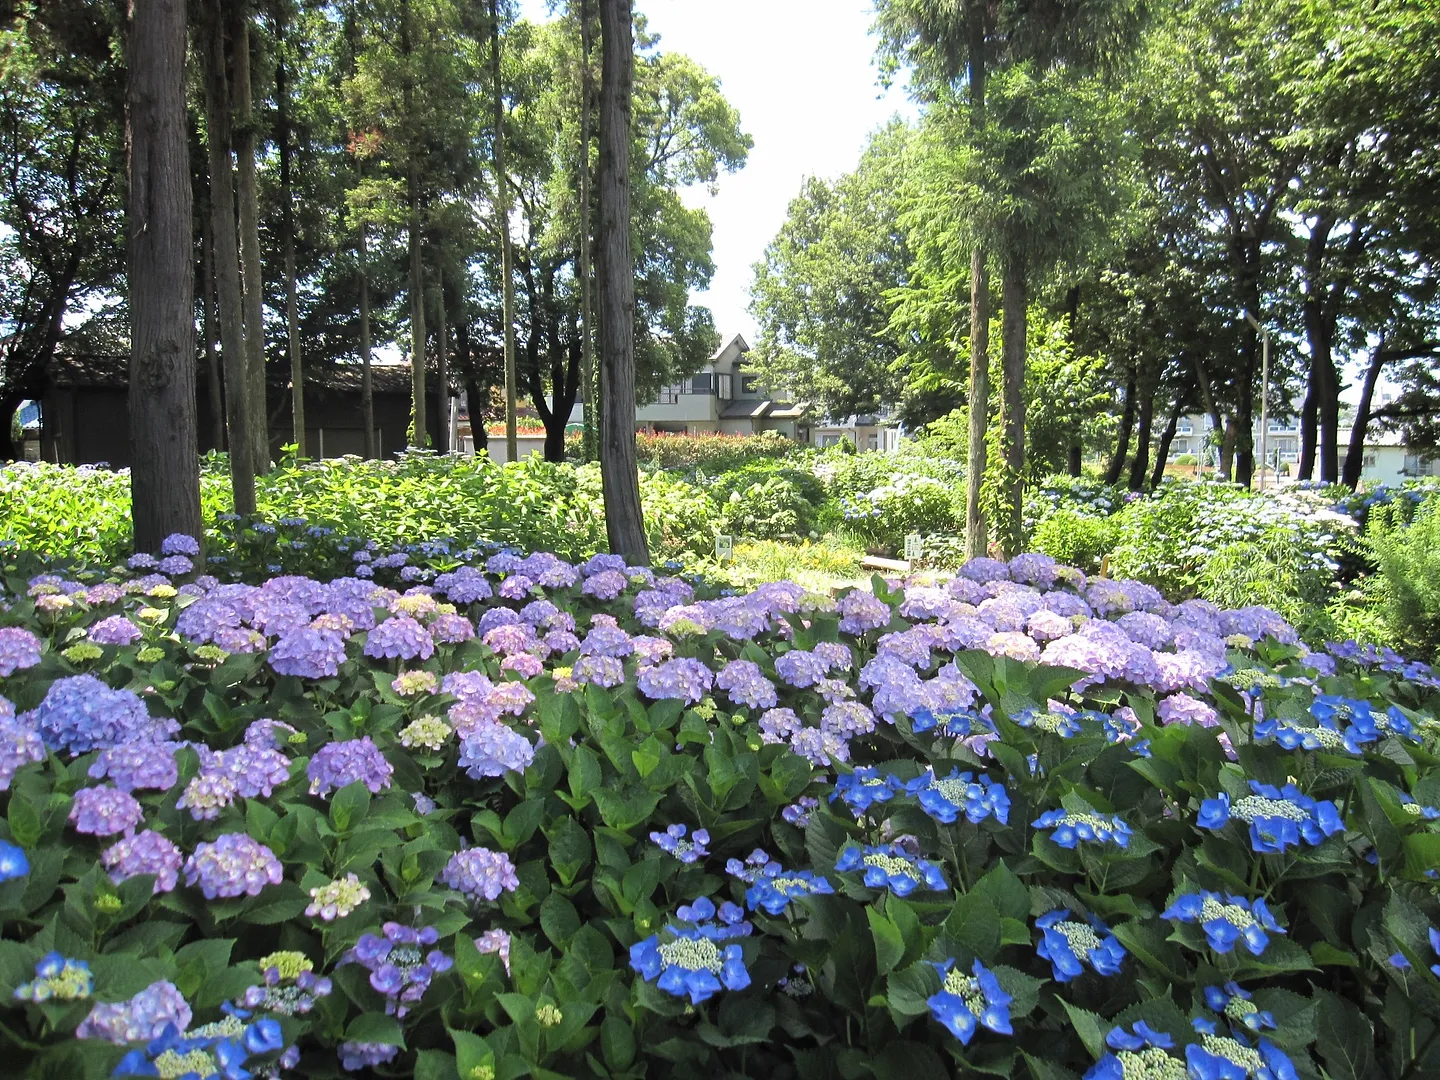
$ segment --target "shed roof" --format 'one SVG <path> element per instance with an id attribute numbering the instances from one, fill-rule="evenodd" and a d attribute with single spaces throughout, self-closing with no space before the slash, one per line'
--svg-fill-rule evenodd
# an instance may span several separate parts
<path id="1" fill-rule="evenodd" d="M 116 354 L 59 354 L 51 361 L 48 373 L 50 385 L 59 388 L 126 389 L 129 384 L 129 356 Z M 307 387 L 345 392 L 360 392 L 363 368 L 358 364 L 327 364 L 307 367 L 304 378 Z M 411 390 L 411 369 L 409 363 L 371 363 L 372 388 L 376 394 L 409 394 Z M 288 373 L 271 369 L 267 374 L 267 382 L 273 386 L 289 386 Z M 202 368 L 198 376 L 203 382 L 205 375 Z"/>

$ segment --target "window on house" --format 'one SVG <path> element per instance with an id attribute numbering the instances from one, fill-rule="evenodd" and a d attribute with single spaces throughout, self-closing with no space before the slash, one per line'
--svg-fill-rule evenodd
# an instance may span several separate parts
<path id="1" fill-rule="evenodd" d="M 682 387 L 679 383 L 662 387 L 659 393 L 658 403 L 664 405 L 672 405 L 678 403 Z"/>
<path id="2" fill-rule="evenodd" d="M 879 443 L 878 434 L 870 434 L 867 438 L 867 445 L 869 450 L 873 451 L 878 449 Z"/>
<path id="3" fill-rule="evenodd" d="M 689 392 L 693 394 L 703 394 L 707 395 L 713 393 L 714 374 L 706 372 L 695 375 L 691 378 Z"/>
<path id="4" fill-rule="evenodd" d="M 740 394 L 743 396 L 752 396 L 759 393 L 758 386 L 758 381 L 759 377 L 755 375 L 742 375 L 740 379 Z"/>
<path id="5" fill-rule="evenodd" d="M 1186 421 L 1177 424 L 1177 434 L 1183 436 L 1189 436 L 1193 434 L 1193 427 L 1190 422 Z"/>
<path id="6" fill-rule="evenodd" d="M 1378 458 L 1377 454 L 1373 452 L 1367 452 L 1362 455 L 1362 468 L 1372 468 L 1376 466 Z"/>
<path id="7" fill-rule="evenodd" d="M 717 376 L 717 395 L 720 400 L 727 401 L 733 399 L 733 376 L 729 373 L 719 373 Z"/>

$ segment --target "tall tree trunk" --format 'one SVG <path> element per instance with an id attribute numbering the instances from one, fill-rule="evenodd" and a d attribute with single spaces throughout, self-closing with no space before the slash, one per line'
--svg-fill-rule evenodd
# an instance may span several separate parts
<path id="1" fill-rule="evenodd" d="M 246 392 L 252 402 L 250 420 L 255 427 L 252 437 L 253 467 L 258 475 L 269 470 L 270 455 L 265 368 L 265 338 L 263 322 L 263 285 L 259 236 L 258 183 L 256 168 L 256 138 L 250 70 L 249 5 L 243 0 L 237 0 L 231 8 L 232 114 L 234 118 L 233 139 L 236 161 L 240 256 L 243 290 L 246 363 Z"/>
<path id="2" fill-rule="evenodd" d="M 472 435 L 472 449 L 477 456 L 488 453 L 488 433 L 485 427 L 485 406 L 481 384 L 472 353 L 470 326 L 467 319 L 458 319 L 455 330 L 456 356 L 464 387 L 467 408 Z"/>
<path id="3" fill-rule="evenodd" d="M 634 330 L 635 307 L 634 266 L 630 234 L 630 161 L 633 67 L 633 21 L 631 0 L 600 0 L 602 43 L 602 74 L 600 100 L 600 155 L 598 185 L 600 226 L 598 243 L 599 309 L 601 320 L 601 466 L 606 524 L 610 549 L 632 565 L 647 565 L 651 559 L 644 530 L 638 480 L 635 433 L 636 417 Z"/>
<path id="4" fill-rule="evenodd" d="M 410 447 L 423 448 L 427 445 L 426 402 L 426 336 L 420 204 L 419 135 L 414 100 L 412 5 L 409 0 L 403 0 L 401 31 L 401 52 L 405 66 L 403 76 L 403 108 L 408 129 L 407 166 L 407 184 L 409 275 L 408 287 L 411 340 L 412 389 L 412 424 L 409 441 Z"/>
<path id="5" fill-rule="evenodd" d="M 202 324 L 204 357 L 213 448 L 222 451 L 226 445 L 224 408 L 217 342 L 218 332 L 215 287 L 215 256 L 211 211 L 208 202 L 200 216 L 202 235 Z"/>
<path id="6" fill-rule="evenodd" d="M 203 32 L 205 36 L 205 87 L 211 226 L 214 249 L 227 423 L 227 442 L 234 511 L 246 516 L 255 512 L 254 434 L 247 380 L 231 140 L 225 25 L 220 0 L 206 0 L 203 12 Z"/>
<path id="7" fill-rule="evenodd" d="M 1026 356 L 1028 289 L 1027 275 L 1022 256 L 1013 253 L 1006 259 L 1002 277 L 1002 296 L 1003 312 L 1001 428 L 1004 462 L 1003 487 L 1007 519 L 1004 535 L 998 538 L 1007 559 L 1019 553 L 1023 542 L 1023 503 L 1025 452 L 1025 411 L 1024 388 Z"/>
<path id="8" fill-rule="evenodd" d="M 1187 391 L 1182 389 L 1177 394 L 1157 447 L 1155 463 L 1151 473 L 1150 482 L 1152 489 L 1160 485 L 1164 477 L 1164 472 L 1174 438 L 1177 432 L 1179 419 L 1183 413 L 1187 399 Z"/>
<path id="9" fill-rule="evenodd" d="M 1226 416 L 1220 451 L 1220 473 L 1223 481 L 1241 483 L 1235 472 L 1237 447 L 1239 440 L 1239 425 L 1235 416 Z"/>
<path id="10" fill-rule="evenodd" d="M 1065 303 L 1066 329 L 1067 340 L 1072 349 L 1076 349 L 1076 334 L 1081 292 L 1079 285 L 1072 285 L 1067 289 Z M 1083 447 L 1079 430 L 1070 432 L 1070 442 L 1067 448 L 1067 473 L 1072 477 L 1081 477 L 1083 469 Z"/>
<path id="11" fill-rule="evenodd" d="M 134 539 L 137 551 L 156 552 L 167 535 L 182 533 L 202 540 L 196 413 L 192 195 L 185 86 L 186 20 L 184 0 L 134 0 L 128 46 L 127 130 L 129 178 L 127 275 L 131 342 L 128 401 L 132 459 L 131 475 Z"/>
<path id="12" fill-rule="evenodd" d="M 972 251 L 970 282 L 970 337 L 966 498 L 965 555 L 971 559 L 985 556 L 988 546 L 988 531 L 982 508 L 982 491 L 987 466 L 987 445 L 989 402 L 989 332 L 990 304 L 987 262 L 984 248 L 977 243 Z M 985 117 L 986 43 L 986 3 L 970 0 L 969 20 L 970 32 L 967 61 L 971 129 L 977 134 L 983 129 Z"/>
<path id="13" fill-rule="evenodd" d="M 1341 481 L 1353 490 L 1358 487 L 1363 471 L 1364 447 L 1372 412 L 1374 392 L 1386 362 L 1385 343 L 1383 334 L 1379 343 L 1372 353 L 1367 368 L 1352 428 Z"/>
<path id="14" fill-rule="evenodd" d="M 578 0 L 582 50 L 580 149 L 579 159 L 579 272 L 581 289 L 580 333 L 581 337 L 581 362 L 580 373 L 583 416 L 582 455 L 585 461 L 595 461 L 597 446 L 596 410 L 593 345 L 594 324 L 592 286 L 592 256 L 591 249 L 592 227 L 590 150 L 592 140 L 591 27 L 587 0 Z"/>
<path id="15" fill-rule="evenodd" d="M 427 445 L 426 386 L 426 357 L 427 335 L 425 320 L 424 275 L 420 215 L 419 175 L 418 162 L 412 149 L 408 170 L 407 196 L 408 200 L 409 299 L 411 340 L 412 384 L 412 428 L 410 443 L 412 447 L 423 448 Z"/>
<path id="16" fill-rule="evenodd" d="M 1155 379 L 1148 377 L 1143 377 L 1140 385 L 1135 448 L 1128 480 L 1128 486 L 1131 491 L 1142 491 L 1149 468 L 1154 409 Z"/>
<path id="17" fill-rule="evenodd" d="M 436 272 L 437 316 L 437 359 L 438 406 L 436 451 L 447 455 L 450 451 L 450 409 L 448 349 L 446 310 L 445 304 L 443 268 L 437 263 Z"/>
<path id="18" fill-rule="evenodd" d="M 280 192 L 285 267 L 287 336 L 291 371 L 293 438 L 299 457 L 306 456 L 306 431 L 302 358 L 298 318 L 294 212 L 291 175 L 291 133 L 289 89 L 285 55 L 286 43 L 285 7 L 289 0 L 281 0 L 276 6 L 275 26 L 276 42 L 276 137 L 278 145 Z"/>
<path id="19" fill-rule="evenodd" d="M 366 459 L 377 459 L 380 455 L 380 449 L 377 443 L 374 416 L 372 368 L 372 343 L 371 338 L 367 238 L 367 227 L 362 223 L 359 232 L 357 249 L 358 259 L 358 269 L 360 350 L 362 363 L 361 384 L 361 400 L 365 453 Z"/>
<path id="20" fill-rule="evenodd" d="M 1319 450 L 1320 478 L 1325 483 L 1336 483 L 1339 479 L 1338 437 L 1340 409 L 1340 385 L 1339 374 L 1333 358 L 1333 344 L 1334 328 L 1332 324 L 1325 334 L 1324 354 L 1320 364 L 1320 394 L 1318 404 Z"/>
<path id="21" fill-rule="evenodd" d="M 1319 366 L 1314 362 L 1312 353 L 1312 359 L 1307 376 L 1306 391 L 1302 405 L 1300 423 L 1300 452 L 1297 467 L 1297 480 L 1308 481 L 1312 479 L 1316 455 L 1317 430 L 1319 399 L 1320 394 L 1318 383 L 1320 376 Z"/>
<path id="22" fill-rule="evenodd" d="M 507 460 L 514 462 L 518 456 L 517 433 L 517 406 L 518 384 L 515 358 L 513 260 L 510 231 L 511 197 L 505 162 L 505 114 L 503 98 L 500 22 L 498 0 L 490 0 L 493 116 L 493 163 L 496 187 L 496 226 L 501 249 L 502 297 L 504 328 L 504 373 L 506 404 L 505 420 Z"/>
<path id="23" fill-rule="evenodd" d="M 1224 428 L 1224 419 L 1214 393 L 1207 369 L 1201 356 L 1197 354 L 1195 358 L 1196 377 L 1205 409 L 1211 420 L 1212 430 L 1221 432 Z M 1204 456 L 1208 451 L 1208 436 L 1202 435 L 1200 463 L 1204 465 Z M 1224 480 L 1229 481 L 1228 465 L 1221 462 L 1221 475 Z"/>
<path id="24" fill-rule="evenodd" d="M 1117 433 L 1116 445 L 1104 476 L 1104 482 L 1108 485 L 1117 484 L 1123 471 L 1136 418 L 1136 398 L 1137 394 L 1136 359 L 1132 354 L 1125 388 L 1123 405 Z"/>

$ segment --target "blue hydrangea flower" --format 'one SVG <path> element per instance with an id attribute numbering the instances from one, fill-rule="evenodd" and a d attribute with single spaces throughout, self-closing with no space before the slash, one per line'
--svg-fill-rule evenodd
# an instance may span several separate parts
<path id="1" fill-rule="evenodd" d="M 687 826 L 680 823 L 671 824 L 664 832 L 650 832 L 650 839 L 664 850 L 685 864 L 693 864 L 709 854 L 708 847 L 710 836 L 707 830 L 697 829 L 687 838 Z"/>
<path id="2" fill-rule="evenodd" d="M 0 840 L 0 882 L 8 881 L 26 876 L 31 869 L 25 851 L 20 847 L 7 841 Z"/>
<path id="3" fill-rule="evenodd" d="M 1197 1019 L 1192 1022 L 1201 1042 L 1188 1044 L 1185 1051 L 1189 1079 L 1198 1080 L 1299 1080 L 1293 1062 L 1268 1039 L 1260 1039 L 1256 1048 L 1231 1036 L 1216 1034 L 1216 1025 L 1207 1020 Z"/>
<path id="4" fill-rule="evenodd" d="M 723 901 L 717 908 L 711 899 L 701 896 L 690 904 L 680 906 L 675 910 L 679 919 L 693 924 L 700 933 L 716 941 L 752 935 L 753 925 L 744 918 L 744 909 L 730 901 Z"/>
<path id="5" fill-rule="evenodd" d="M 1337 808 L 1332 801 L 1318 801 L 1304 794 L 1292 783 L 1280 788 L 1250 780 L 1251 794 L 1232 804 L 1227 793 L 1202 801 L 1197 821 L 1200 827 L 1215 830 L 1223 828 L 1232 818 L 1249 824 L 1249 833 L 1253 851 L 1265 854 L 1280 853 L 1303 842 L 1315 846 L 1345 828 Z"/>
<path id="6" fill-rule="evenodd" d="M 901 782 L 891 774 L 882 774 L 875 766 L 858 767 L 853 773 L 839 776 L 829 800 L 833 803 L 838 797 L 858 815 L 867 812 L 875 803 L 888 801 L 903 789 Z"/>
<path id="7" fill-rule="evenodd" d="M 64 957 L 59 951 L 50 951 L 36 964 L 34 981 L 18 985 L 14 992 L 15 999 L 40 1003 L 51 1001 L 74 1001 L 90 997 L 93 987 L 93 976 L 87 962 Z"/>
<path id="8" fill-rule="evenodd" d="M 1051 829 L 1051 839 L 1060 847 L 1074 849 L 1080 841 L 1099 843 L 1112 842 L 1122 848 L 1127 848 L 1133 831 L 1119 815 L 1105 815 L 1094 812 L 1076 813 L 1057 808 L 1043 814 L 1033 822 L 1032 826 L 1038 829 Z"/>
<path id="9" fill-rule="evenodd" d="M 630 966 L 648 981 L 654 981 L 661 990 L 678 997 L 689 996 L 691 1004 L 700 1004 L 722 989 L 742 990 L 750 985 L 750 976 L 744 965 L 743 952 L 738 944 L 720 945 L 699 930 L 668 925 L 661 933 L 642 940 L 630 948 Z"/>
<path id="10" fill-rule="evenodd" d="M 1256 1035 L 1263 1030 L 1276 1028 L 1276 1022 L 1272 1013 L 1260 1009 L 1251 1001 L 1252 995 L 1232 980 L 1221 986 L 1208 986 L 1204 988 L 1204 995 L 1207 1005 L 1214 1011 L 1224 1016 L 1233 1023 L 1239 1023 Z"/>
<path id="11" fill-rule="evenodd" d="M 1057 909 L 1036 919 L 1036 926 L 1043 934 L 1036 953 L 1051 962 L 1055 979 L 1059 982 L 1069 981 L 1082 973 L 1085 961 L 1099 974 L 1109 976 L 1119 974 L 1126 951 L 1104 923 L 1092 917 L 1087 923 L 1067 919 L 1069 909 Z"/>
<path id="12" fill-rule="evenodd" d="M 1005 786 L 981 774 L 977 776 L 953 768 L 948 777 L 937 778 L 933 771 L 909 781 L 905 786 L 906 793 L 917 798 L 921 807 L 935 820 L 948 824 L 955 822 L 962 812 L 971 824 L 976 824 L 991 816 L 1001 824 L 1007 824 L 1010 802 Z"/>
<path id="13" fill-rule="evenodd" d="M 1000 1034 L 1013 1034 L 1009 1012 L 1012 997 L 1003 990 L 992 972 L 985 968 L 978 959 L 973 962 L 972 974 L 967 975 L 955 968 L 954 958 L 934 965 L 942 980 L 942 989 L 927 999 L 933 1017 L 942 1024 L 963 1044 L 968 1045 L 979 1025 Z"/>
<path id="14" fill-rule="evenodd" d="M 1388 957 L 1390 965 L 1400 971 L 1409 971 L 1412 966 L 1403 953 L 1397 952 Z M 1440 930 L 1429 928 L 1429 939 L 1433 951 L 1440 955 Z M 1429 969 L 1440 979 L 1440 964 L 1435 964 Z"/>
<path id="15" fill-rule="evenodd" d="M 774 917 L 780 915 L 794 898 L 814 894 L 833 894 L 834 890 L 828 880 L 807 870 L 797 871 L 785 871 L 778 862 L 768 862 L 757 874 L 745 897 L 747 905 L 751 910 L 763 910 Z"/>
<path id="16" fill-rule="evenodd" d="M 1419 820 L 1433 821 L 1440 818 L 1440 810 L 1434 807 L 1422 805 L 1409 795 L 1404 793 L 1399 793 L 1399 798 L 1404 811 Z"/>
<path id="17" fill-rule="evenodd" d="M 1261 898 L 1248 903 L 1242 896 L 1204 891 L 1180 895 L 1169 908 L 1161 913 L 1161 917 L 1201 925 L 1210 947 L 1221 954 L 1232 951 L 1237 941 L 1243 941 L 1251 955 L 1261 955 L 1270 942 L 1266 931 L 1284 934 Z"/>
<path id="18" fill-rule="evenodd" d="M 939 866 L 910 854 L 896 844 L 863 847 L 848 843 L 840 852 L 835 868 L 837 872 L 863 871 L 863 883 L 870 888 L 887 888 L 898 896 L 904 897 L 921 888 L 932 891 L 942 891 L 949 888 Z"/>
<path id="19" fill-rule="evenodd" d="M 1053 734 L 1063 738 L 1069 738 L 1079 735 L 1082 729 L 1077 716 L 1068 712 L 1027 710 L 1015 715 L 1012 719 L 1017 725 Z"/>
<path id="20" fill-rule="evenodd" d="M 1133 1034 L 1120 1027 L 1112 1028 L 1105 1041 L 1112 1052 L 1105 1055 L 1085 1074 L 1084 1080 L 1186 1080 L 1186 1067 L 1180 1060 L 1167 1052 L 1175 1047 L 1174 1038 L 1167 1033 L 1153 1031 L 1141 1020 L 1133 1025 Z"/>

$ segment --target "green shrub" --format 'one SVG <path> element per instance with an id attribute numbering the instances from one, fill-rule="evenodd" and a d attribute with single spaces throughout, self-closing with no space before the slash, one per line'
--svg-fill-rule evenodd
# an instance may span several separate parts
<path id="1" fill-rule="evenodd" d="M 1055 511 L 1037 526 L 1032 536 L 1031 549 L 1091 573 L 1099 569 L 1102 559 L 1111 552 L 1117 540 L 1119 530 L 1113 519 L 1085 514 L 1069 508 L 1063 508 Z"/>
<path id="2" fill-rule="evenodd" d="M 868 545 L 897 550 L 907 534 L 956 532 L 963 527 L 963 509 L 957 503 L 958 490 L 931 476 L 902 474 L 859 497 L 848 497 L 840 500 L 845 528 Z"/>
<path id="3" fill-rule="evenodd" d="M 1193 466 L 1197 464 L 1197 459 L 1195 455 L 1189 454 L 1181 454 L 1176 457 L 1174 464 L 1184 466 Z"/>
<path id="4" fill-rule="evenodd" d="M 724 531 L 735 536 L 765 540 L 772 540 L 809 532 L 809 507 L 798 487 L 783 476 L 775 475 L 743 488 L 732 489 L 727 498 L 718 503 L 721 526 Z"/>
<path id="5" fill-rule="evenodd" d="M 755 435 L 732 435 L 717 433 L 690 434 L 641 432 L 636 435 L 638 461 L 656 468 L 700 468 L 709 471 L 720 471 L 735 468 L 757 459 L 785 457 L 806 448 L 776 432 L 765 432 Z"/>
<path id="6" fill-rule="evenodd" d="M 1374 515 L 1366 536 L 1379 572 L 1379 577 L 1374 586 L 1384 620 L 1399 643 L 1428 660 L 1440 650 L 1440 498 L 1432 497 L 1420 506 L 1409 525 L 1391 529 Z"/>

